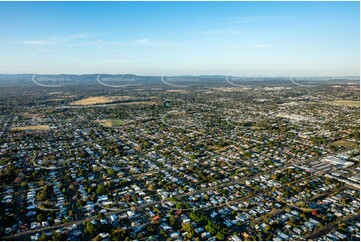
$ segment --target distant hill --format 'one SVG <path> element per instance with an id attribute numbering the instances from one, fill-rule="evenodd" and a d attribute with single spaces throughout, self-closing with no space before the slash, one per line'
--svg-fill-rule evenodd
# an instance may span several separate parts
<path id="1" fill-rule="evenodd" d="M 40 84 L 49 85 L 61 85 L 58 83 L 69 85 L 91 85 L 95 84 L 99 85 L 99 77 L 103 80 L 110 80 L 110 84 L 114 82 L 119 85 L 119 81 L 113 81 L 116 80 L 124 80 L 128 83 L 135 83 L 131 81 L 134 80 L 138 84 L 160 84 L 165 83 L 160 76 L 139 76 L 131 74 L 119 74 L 115 75 L 109 74 L 93 74 L 71 75 L 64 74 L 54 75 L 44 75 L 24 74 L 0 74 L 0 86 L 17 86 L 36 85 L 37 80 Z M 202 75 L 198 76 L 182 75 L 177 76 L 173 76 L 173 78 L 180 79 L 170 83 L 176 84 L 180 83 L 182 84 L 187 83 L 187 78 L 197 79 L 197 85 L 205 85 L 211 83 L 224 82 L 226 75 Z M 245 80 L 244 84 L 252 84 L 265 82 L 270 83 L 276 83 L 289 82 L 289 77 L 265 77 L 261 79 L 257 79 L 257 77 L 252 77 L 248 78 L 244 78 Z M 347 76 L 345 77 L 324 77 L 314 78 L 314 80 L 318 80 L 324 82 L 340 83 L 345 82 L 359 82 L 359 77 L 351 76 Z"/>

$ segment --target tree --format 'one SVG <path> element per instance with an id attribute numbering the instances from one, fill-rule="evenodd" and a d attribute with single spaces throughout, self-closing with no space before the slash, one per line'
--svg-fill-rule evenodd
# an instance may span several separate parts
<path id="1" fill-rule="evenodd" d="M 268 223 L 271 217 L 271 215 L 270 214 L 266 214 L 264 217 L 264 222 L 267 223 Z"/>
<path id="2" fill-rule="evenodd" d="M 217 231 L 217 227 L 216 225 L 209 221 L 207 225 L 205 226 L 205 230 L 212 234 L 215 234 Z"/>
<path id="3" fill-rule="evenodd" d="M 116 229 L 112 231 L 110 235 L 111 240 L 116 241 L 126 240 L 127 232 L 125 230 L 121 229 Z"/>
<path id="4" fill-rule="evenodd" d="M 300 218 L 301 218 L 305 221 L 307 221 L 307 218 L 305 214 L 303 213 L 300 214 Z"/>
<path id="5" fill-rule="evenodd" d="M 225 237 L 224 232 L 223 234 L 220 230 L 218 233 L 217 231 L 216 238 L 219 240 L 224 241 Z"/>
<path id="6" fill-rule="evenodd" d="M 174 215 L 170 215 L 169 221 L 170 219 L 170 225 L 173 226 L 174 226 L 177 220 L 176 219 Z"/>
<path id="7" fill-rule="evenodd" d="M 269 231 L 270 228 L 272 228 L 268 225 L 266 225 L 264 229 L 265 232 Z"/>
<path id="8" fill-rule="evenodd" d="M 57 232 L 56 232 L 52 235 L 52 239 L 55 241 L 63 241 L 64 239 L 62 235 L 63 234 L 61 234 Z"/>
<path id="9" fill-rule="evenodd" d="M 98 234 L 98 233 L 97 229 L 95 225 L 89 222 L 88 221 L 85 225 L 84 232 L 88 235 L 92 237 L 93 237 Z"/>
<path id="10" fill-rule="evenodd" d="M 44 220 L 44 215 L 41 213 L 37 215 L 37 220 L 40 222 Z"/>
<path id="11" fill-rule="evenodd" d="M 109 168 L 107 168 L 107 172 L 110 176 L 114 176 L 115 175 L 115 171 L 113 169 Z"/>
<path id="12" fill-rule="evenodd" d="M 154 226 L 150 225 L 148 226 L 147 227 L 147 231 L 151 233 L 154 233 L 155 231 L 155 230 Z"/>
<path id="13" fill-rule="evenodd" d="M 105 189 L 104 185 L 99 185 L 97 188 L 96 193 L 97 195 L 104 194 L 105 193 Z"/>
<path id="14" fill-rule="evenodd" d="M 44 234 L 42 234 L 39 239 L 39 241 L 47 241 L 47 236 Z"/>

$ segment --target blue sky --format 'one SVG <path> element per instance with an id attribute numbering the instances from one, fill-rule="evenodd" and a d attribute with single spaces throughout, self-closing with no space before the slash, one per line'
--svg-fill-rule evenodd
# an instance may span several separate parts
<path id="1" fill-rule="evenodd" d="M 359 2 L 50 2 L 0 2 L 0 24 L 1 28 L 0 43 L 0 73 L 70 73 L 74 74 L 91 73 L 129 73 L 141 75 L 169 75 L 188 74 L 192 75 L 209 74 L 274 76 L 281 75 L 359 75 L 360 57 L 360 44 Z"/>

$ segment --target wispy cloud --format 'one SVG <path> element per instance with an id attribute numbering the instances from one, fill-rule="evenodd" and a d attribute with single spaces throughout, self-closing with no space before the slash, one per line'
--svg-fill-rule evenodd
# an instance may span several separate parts
<path id="1" fill-rule="evenodd" d="M 140 60 L 136 59 L 112 59 L 108 60 L 101 60 L 101 62 L 106 63 L 126 63 L 141 62 L 146 62 L 151 60 L 149 59 L 144 59 Z"/>
<path id="2" fill-rule="evenodd" d="M 166 41 L 157 41 L 149 40 L 148 38 L 145 38 L 141 39 L 126 41 L 105 41 L 99 40 L 96 42 L 96 46 L 100 49 L 107 51 L 116 52 L 121 52 L 123 51 L 122 47 L 144 46 L 145 47 L 164 47 L 174 45 L 174 43 Z"/>
<path id="3" fill-rule="evenodd" d="M 235 35 L 242 34 L 242 31 L 236 30 L 225 30 L 219 29 L 221 30 L 212 30 L 203 32 L 199 32 L 198 34 L 203 35 L 207 35 L 220 36 L 224 36 Z"/>
<path id="4" fill-rule="evenodd" d="M 141 39 L 134 41 L 137 43 L 144 43 L 148 42 L 148 39 L 144 38 L 146 39 Z"/>
<path id="5" fill-rule="evenodd" d="M 45 51 L 57 51 L 57 48 L 55 47 L 58 43 L 53 41 L 41 40 L 29 40 L 25 41 L 19 41 L 14 43 L 16 44 L 23 45 L 27 45 L 31 46 L 36 49 L 38 50 Z"/>
<path id="6" fill-rule="evenodd" d="M 271 15 L 266 15 L 264 16 L 242 16 L 236 17 L 233 19 L 242 20 L 265 20 L 274 18 L 277 16 Z"/>
<path id="7" fill-rule="evenodd" d="M 52 50 L 59 49 L 60 47 L 83 46 L 87 45 L 90 46 L 92 45 L 106 51 L 123 51 L 119 48 L 126 46 L 143 46 L 160 47 L 169 46 L 173 44 L 173 43 L 167 41 L 159 40 L 157 41 L 146 38 L 131 40 L 118 41 L 98 40 L 94 39 L 94 36 L 84 33 L 78 33 L 73 35 L 61 36 L 55 36 L 44 39 L 36 39 L 13 42 L 15 44 L 24 45 L 28 45 L 41 50 Z"/>
<path id="8" fill-rule="evenodd" d="M 173 45 L 174 43 L 162 40 L 160 41 L 151 40 L 147 38 L 143 38 L 143 39 L 132 40 L 128 41 L 98 41 L 104 44 L 118 46 L 166 46 Z"/>
<path id="9" fill-rule="evenodd" d="M 245 48 L 269 48 L 270 46 L 271 45 L 263 44 L 242 44 L 238 45 L 234 45 L 234 47 Z"/>
<path id="10" fill-rule="evenodd" d="M 88 39 L 92 37 L 92 35 L 84 33 L 77 33 L 79 34 L 69 35 L 71 36 L 67 36 L 63 39 L 67 40 L 82 39 Z"/>
<path id="11" fill-rule="evenodd" d="M 36 49 L 46 51 L 56 51 L 62 46 L 72 46 L 72 45 L 76 46 L 88 44 L 90 43 L 89 40 L 91 37 L 91 35 L 82 33 L 77 33 L 79 34 L 75 34 L 66 36 L 56 36 L 50 37 L 46 39 L 36 39 L 20 41 L 14 42 L 14 44 L 25 45 L 29 45 L 35 48 Z M 79 40 L 83 40 L 80 43 Z M 86 40 L 88 41 L 83 41 Z"/>
<path id="12" fill-rule="evenodd" d="M 253 16 L 242 16 L 232 17 L 228 19 L 237 23 L 245 23 L 260 22 L 264 22 L 273 21 L 290 18 L 291 16 L 286 15 L 286 16 L 268 15 L 258 15 Z"/>
<path id="13" fill-rule="evenodd" d="M 21 41 L 15 42 L 16 44 L 27 45 L 44 45 L 55 44 L 57 43 L 53 41 L 37 40 L 30 40 L 26 41 Z"/>

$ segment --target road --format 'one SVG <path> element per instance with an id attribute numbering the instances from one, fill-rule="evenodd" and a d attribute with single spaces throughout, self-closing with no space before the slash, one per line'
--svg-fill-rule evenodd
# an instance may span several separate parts
<path id="1" fill-rule="evenodd" d="M 72 225 L 75 224 L 82 224 L 83 222 L 90 221 L 94 220 L 99 218 L 96 216 L 92 216 L 78 221 L 73 221 L 59 225 L 55 225 L 50 227 L 33 230 L 26 231 L 18 233 L 18 234 L 7 236 L 2 237 L 3 240 L 14 240 L 14 239 L 29 235 L 35 234 L 39 232 L 45 232 L 51 230 L 55 230 L 63 227 L 67 227 Z M 176 196 L 174 197 L 178 199 L 179 199 L 186 196 L 189 196 L 215 189 L 218 187 L 219 188 L 227 186 L 234 184 L 237 184 L 245 180 L 254 178 L 270 172 L 271 171 L 267 171 L 260 174 L 257 174 L 253 176 L 244 178 L 237 181 L 234 181 L 217 186 L 214 187 L 210 187 L 186 193 Z M 144 204 L 137 207 L 136 206 L 136 210 L 141 210 L 147 207 L 156 205 L 160 205 L 163 201 L 154 201 L 156 202 L 148 203 Z M 129 210 L 129 208 L 126 208 L 118 210 L 115 212 L 111 212 L 105 213 L 105 216 L 109 216 L 113 214 L 119 214 L 125 212 Z M 285 167 L 279 167 L 281 168 L 276 168 L 272 170 L 272 172 L 276 170 L 284 168 Z M 248 198 L 242 198 L 245 199 L 249 199 L 250 197 L 246 197 Z M 253 197 L 261 194 L 259 194 L 252 196 Z M 222 206 L 226 205 L 227 204 L 223 204 Z"/>
<path id="2" fill-rule="evenodd" d="M 267 174 L 271 174 L 277 170 L 284 169 L 294 164 L 298 164 L 300 162 L 306 162 L 297 160 L 292 163 L 288 163 L 283 166 L 279 167 L 259 173 L 252 176 L 243 178 L 236 181 L 230 181 L 232 182 L 222 184 L 217 186 L 201 189 L 175 196 L 175 198 L 179 199 L 184 197 L 193 195 L 201 193 L 231 185 L 240 183 L 243 181 L 251 179 Z M 76 221 L 73 221 L 59 225 L 55 225 L 50 227 L 33 230 L 26 231 L 22 232 L 12 235 L 2 237 L 3 240 L 14 240 L 14 239 L 33 234 L 40 232 L 44 232 L 70 226 L 74 224 L 82 224 L 83 222 L 90 221 L 94 220 L 99 218 L 96 216 L 92 216 L 87 218 Z M 161 201 L 157 201 L 141 205 L 135 208 L 137 210 L 141 210 L 147 207 L 157 205 L 159 205 L 163 202 Z M 109 216 L 113 214 L 119 214 L 125 212 L 129 210 L 129 208 L 125 208 L 116 211 L 105 213 L 105 216 Z M 298 181 L 306 179 L 310 179 L 312 177 L 319 176 L 319 174 L 315 174 L 310 176 L 299 179 L 299 180 L 284 184 L 283 186 L 285 186 Z M 270 191 L 265 191 L 249 197 L 241 198 L 241 200 L 246 199 L 257 196 Z M 217 206 L 217 207 L 226 205 L 227 204 L 222 204 Z M 322 158 L 321 156 L 316 159 Z"/>
<path id="3" fill-rule="evenodd" d="M 336 221 L 331 224 L 325 228 L 318 231 L 317 231 L 309 236 L 308 235 L 307 240 L 314 240 L 324 235 L 332 232 L 336 230 L 337 230 L 339 222 L 347 222 L 355 219 L 359 219 L 360 218 L 360 214 L 355 214 L 357 215 L 351 215 L 344 218 Z"/>

